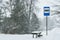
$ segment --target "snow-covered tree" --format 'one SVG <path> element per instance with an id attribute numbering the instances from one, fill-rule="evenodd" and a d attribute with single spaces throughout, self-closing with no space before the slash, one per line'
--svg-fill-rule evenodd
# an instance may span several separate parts
<path id="1" fill-rule="evenodd" d="M 30 33 L 35 30 L 37 30 L 40 24 L 39 25 L 39 21 L 35 13 L 34 12 L 35 8 L 34 10 L 34 5 L 33 4 L 35 3 L 32 3 L 36 1 L 28 0 L 10 0 L 9 2 L 5 2 L 9 5 L 11 6 L 7 7 L 9 11 L 11 14 L 10 16 L 12 17 L 6 17 L 3 23 L 4 27 L 3 28 L 3 33 L 6 33 L 15 34 L 18 33 L 16 34 L 25 33 Z"/>

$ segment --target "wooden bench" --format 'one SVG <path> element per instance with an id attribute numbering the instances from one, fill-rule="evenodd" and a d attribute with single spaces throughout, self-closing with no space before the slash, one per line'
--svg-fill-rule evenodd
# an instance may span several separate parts
<path id="1" fill-rule="evenodd" d="M 32 32 L 33 36 L 33 39 L 36 35 L 36 38 L 39 37 L 43 36 L 41 34 L 41 32 Z M 34 35 L 35 35 L 35 36 L 34 37 Z"/>

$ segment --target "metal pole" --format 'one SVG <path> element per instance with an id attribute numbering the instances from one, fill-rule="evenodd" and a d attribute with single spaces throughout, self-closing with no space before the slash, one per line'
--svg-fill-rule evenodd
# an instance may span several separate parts
<path id="1" fill-rule="evenodd" d="M 46 35 L 48 35 L 48 17 L 46 15 Z"/>

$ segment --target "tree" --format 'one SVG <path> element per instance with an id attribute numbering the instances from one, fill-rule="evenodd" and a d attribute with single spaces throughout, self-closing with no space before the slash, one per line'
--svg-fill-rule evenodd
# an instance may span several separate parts
<path id="1" fill-rule="evenodd" d="M 11 12 L 11 17 L 10 18 L 5 18 L 4 22 L 3 33 L 10 33 L 10 34 L 16 34 L 17 33 L 17 34 L 20 34 L 20 33 L 31 33 L 32 31 L 37 30 L 39 26 L 39 21 L 35 13 L 33 12 L 33 9 L 34 9 L 32 5 L 34 5 L 32 4 L 32 1 L 29 1 L 29 0 L 15 0 L 13 2 L 11 2 L 12 0 L 10 0 L 10 8 L 11 8 L 10 10 L 11 10 L 10 12 Z M 15 6 L 12 8 L 12 6 Z M 28 1 L 29 3 L 26 2 Z M 15 3 L 15 4 L 14 3 Z M 14 5 L 13 4 L 14 4 Z M 6 23 L 6 24 L 5 24 Z"/>
<path id="2" fill-rule="evenodd" d="M 38 18 L 37 17 L 36 14 L 34 14 L 32 10 L 33 8 L 32 8 L 32 1 L 30 1 L 30 5 L 28 6 L 24 4 L 25 1 L 21 1 L 22 2 L 18 1 L 18 3 L 17 3 L 17 0 L 16 0 L 16 5 L 13 11 L 15 12 L 11 15 L 11 18 L 13 18 L 15 22 L 18 23 L 18 25 L 20 25 L 21 28 L 22 28 L 21 31 L 27 32 L 26 33 L 32 32 L 30 32 L 35 30 L 35 28 L 37 29 L 39 27 L 39 25 L 36 25 L 36 23 L 39 24 L 37 23 L 38 22 Z M 27 9 L 26 9 L 26 6 L 27 6 L 27 7 L 29 10 L 28 10 L 29 12 L 26 12 Z M 33 26 L 36 25 L 37 27 Z M 23 28 L 24 30 L 22 30 Z M 23 5 L 22 4 L 23 4 Z M 28 7 L 29 7 L 29 8 Z M 31 19 L 32 18 L 32 19 Z M 35 19 L 35 20 L 34 20 Z M 34 21 L 33 20 L 34 20 Z M 26 29 L 27 29 L 27 30 Z M 26 30 L 26 31 L 25 31 Z"/>
<path id="3" fill-rule="evenodd" d="M 2 10 L 3 10 L 2 1 L 3 0 L 0 0 L 0 32 L 2 32 L 2 27 L 3 17 L 4 19 L 3 14 L 4 14 Z"/>
<path id="4" fill-rule="evenodd" d="M 52 13 L 53 11 L 52 16 L 54 16 L 56 25 L 57 27 L 60 26 L 59 23 L 60 25 L 60 5 L 59 4 L 55 4 L 52 6 L 56 9 L 52 10 Z M 58 3 L 60 3 L 60 0 L 57 0 Z"/>

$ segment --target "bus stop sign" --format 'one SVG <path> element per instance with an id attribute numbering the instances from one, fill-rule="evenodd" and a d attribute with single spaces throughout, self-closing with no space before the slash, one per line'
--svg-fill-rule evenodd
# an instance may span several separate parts
<path id="1" fill-rule="evenodd" d="M 50 7 L 49 6 L 45 6 L 44 9 L 44 16 L 50 16 Z"/>

